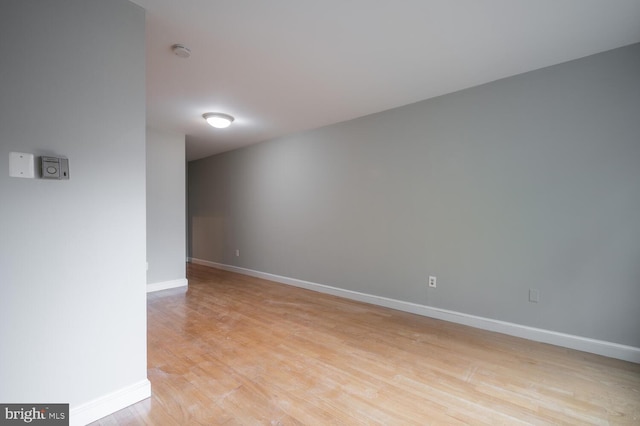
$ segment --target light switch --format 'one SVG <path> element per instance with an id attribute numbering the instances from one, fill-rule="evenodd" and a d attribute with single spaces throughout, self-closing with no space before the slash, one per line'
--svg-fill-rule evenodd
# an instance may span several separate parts
<path id="1" fill-rule="evenodd" d="M 34 178 L 35 173 L 34 172 L 35 169 L 34 164 L 34 154 L 15 152 L 10 152 L 10 161 L 9 173 L 11 177 Z"/>

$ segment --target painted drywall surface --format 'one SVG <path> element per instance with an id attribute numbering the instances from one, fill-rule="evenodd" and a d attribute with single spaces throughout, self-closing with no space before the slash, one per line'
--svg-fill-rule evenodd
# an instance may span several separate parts
<path id="1" fill-rule="evenodd" d="M 186 243 L 185 226 L 185 204 L 186 200 L 185 179 L 185 136 L 147 128 L 147 149 L 146 153 L 147 163 L 147 259 L 149 266 L 147 273 L 147 284 L 183 279 L 186 277 L 185 258 Z"/>
<path id="2" fill-rule="evenodd" d="M 640 203 L 640 45 L 633 45 L 363 118 L 287 137 L 189 163 L 189 221 L 192 257 L 367 293 L 627 345 L 640 346 L 640 229 L 638 218 Z M 528 302 L 529 288 L 540 290 L 540 303 Z M 427 289 L 427 275 L 438 276 L 438 289 Z"/>
<path id="3" fill-rule="evenodd" d="M 69 402 L 71 408 L 146 379 L 145 180 L 145 141 L 144 10 L 126 1 L 74 0 L 55 1 L 9 0 L 0 4 L 0 49 L 7 53 L 0 58 L 0 297 L 0 402 Z M 69 157 L 70 181 L 10 178 L 8 172 L 9 151 Z"/>

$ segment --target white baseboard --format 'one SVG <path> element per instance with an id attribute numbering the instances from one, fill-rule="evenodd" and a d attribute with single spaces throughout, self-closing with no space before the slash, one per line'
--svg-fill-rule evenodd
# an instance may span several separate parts
<path id="1" fill-rule="evenodd" d="M 151 397 L 151 384 L 147 378 L 131 385 L 78 406 L 70 408 L 70 426 L 83 426 L 102 418 L 147 398 Z"/>
<path id="2" fill-rule="evenodd" d="M 181 287 L 188 287 L 188 280 L 185 278 L 179 279 L 155 283 L 147 284 L 147 293 L 163 290 Z"/>
<path id="3" fill-rule="evenodd" d="M 596 354 L 632 362 L 640 363 L 640 348 L 537 328 L 522 325 L 423 305 L 347 290 L 320 284 L 218 263 L 195 258 L 188 258 L 191 263 L 203 265 L 290 285 L 385 307 L 482 329 L 501 333 L 540 342 Z"/>

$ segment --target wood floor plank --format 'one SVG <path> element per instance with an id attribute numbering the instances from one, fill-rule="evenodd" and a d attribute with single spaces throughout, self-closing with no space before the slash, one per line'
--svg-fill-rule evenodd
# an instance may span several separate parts
<path id="1" fill-rule="evenodd" d="M 454 324 L 192 264 L 188 265 L 189 291 L 169 290 L 148 294 L 148 374 L 154 396 L 94 423 L 98 425 L 352 425 L 499 424 L 640 425 L 640 365 Z"/>

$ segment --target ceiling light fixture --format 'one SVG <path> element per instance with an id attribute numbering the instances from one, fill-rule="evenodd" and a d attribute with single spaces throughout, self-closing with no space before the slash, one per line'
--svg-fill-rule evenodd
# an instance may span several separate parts
<path id="1" fill-rule="evenodd" d="M 204 113 L 203 117 L 207 122 L 207 123 L 213 127 L 222 129 L 230 126 L 230 124 L 234 121 L 234 117 L 227 114 L 219 113 Z"/>
<path id="2" fill-rule="evenodd" d="M 174 54 L 181 58 L 189 58 L 191 55 L 191 50 L 185 46 L 181 44 L 175 44 L 171 47 Z"/>

